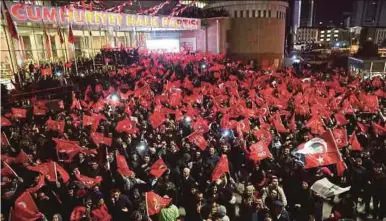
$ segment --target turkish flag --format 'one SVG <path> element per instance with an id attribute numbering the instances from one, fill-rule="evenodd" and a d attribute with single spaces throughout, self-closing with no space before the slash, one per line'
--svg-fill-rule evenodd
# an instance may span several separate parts
<path id="1" fill-rule="evenodd" d="M 46 110 L 42 109 L 41 110 L 38 106 L 34 105 L 33 108 L 33 115 L 39 116 L 46 115 Z"/>
<path id="2" fill-rule="evenodd" d="M 126 160 L 124 156 L 120 154 L 116 154 L 117 170 L 120 174 L 124 176 L 129 177 L 135 174 L 134 173 L 134 172 L 130 170 Z"/>
<path id="3" fill-rule="evenodd" d="M 212 181 L 215 181 L 221 178 L 221 177 L 224 173 L 229 172 L 229 165 L 227 157 L 224 153 L 220 158 L 217 164 L 212 173 L 212 177 L 211 175 Z"/>
<path id="4" fill-rule="evenodd" d="M 27 110 L 26 109 L 18 108 L 13 108 L 11 109 L 12 115 L 15 118 L 26 118 L 27 112 Z"/>
<path id="5" fill-rule="evenodd" d="M 157 194 L 152 191 L 148 192 L 146 192 L 145 195 L 147 211 L 148 215 L 151 216 L 160 212 L 162 208 L 164 208 L 171 203 L 172 199 L 164 198 L 163 198 Z"/>
<path id="6" fill-rule="evenodd" d="M 207 141 L 205 139 L 200 132 L 196 131 L 192 133 L 188 136 L 187 137 L 188 140 L 198 146 L 201 150 L 205 150 L 208 145 Z"/>
<path id="7" fill-rule="evenodd" d="M 52 76 L 52 69 L 50 68 L 43 68 L 45 69 L 41 69 L 41 74 L 43 77 L 45 76 L 49 77 L 47 76 Z"/>
<path id="8" fill-rule="evenodd" d="M 94 133 L 91 133 L 91 137 L 94 142 L 98 147 L 100 143 L 101 144 L 104 144 L 110 147 L 111 147 L 112 143 L 112 138 L 106 137 L 101 133 L 96 132 L 92 132 Z"/>
<path id="9" fill-rule="evenodd" d="M 50 119 L 48 120 L 47 121 L 47 128 L 50 130 L 57 131 L 63 134 L 64 132 L 65 123 L 64 119 L 63 121 L 55 121 Z"/>
<path id="10" fill-rule="evenodd" d="M 150 174 L 157 178 L 158 178 L 163 175 L 163 174 L 168 168 L 164 161 L 163 162 L 162 158 L 160 158 L 151 166 L 150 170 Z"/>
<path id="11" fill-rule="evenodd" d="M 277 132 L 281 133 L 285 133 L 289 131 L 284 127 L 284 126 L 282 122 L 279 114 L 277 114 L 273 117 L 272 121 L 275 128 Z"/>
<path id="12" fill-rule="evenodd" d="M 66 68 L 71 68 L 72 64 L 72 62 L 66 62 L 65 65 Z"/>
<path id="13" fill-rule="evenodd" d="M 386 135 L 386 127 L 380 125 L 374 122 L 373 121 L 372 125 L 374 132 L 377 135 Z"/>
<path id="14" fill-rule="evenodd" d="M 369 95 L 362 93 L 359 96 L 360 100 L 361 100 L 363 105 L 362 106 L 362 110 L 365 112 L 377 112 L 379 111 L 379 107 L 378 96 L 374 95 Z"/>
<path id="15" fill-rule="evenodd" d="M 72 103 L 70 109 L 73 110 L 75 109 L 82 110 L 81 104 L 80 103 L 78 99 L 74 98 L 73 97 Z"/>
<path id="16" fill-rule="evenodd" d="M 77 170 L 75 170 L 74 173 L 75 176 L 85 187 L 90 188 L 91 188 L 97 185 L 102 182 L 102 178 L 101 176 L 97 176 L 94 178 L 89 177 L 79 174 L 81 173 Z"/>
<path id="17" fill-rule="evenodd" d="M 51 162 L 44 163 L 34 166 L 28 166 L 27 169 L 38 172 L 42 174 L 46 177 L 48 181 L 52 182 L 56 182 L 57 181 L 56 178 L 57 174 L 60 175 L 64 183 L 66 183 L 68 182 L 70 178 L 68 173 L 58 164 L 56 162 L 50 161 Z"/>
<path id="18" fill-rule="evenodd" d="M 248 148 L 250 149 L 248 157 L 252 160 L 255 161 L 260 161 L 267 158 L 272 156 L 271 151 L 270 153 L 269 146 L 270 142 L 271 141 L 262 139 L 258 142 L 254 144 L 253 144 Z"/>
<path id="19" fill-rule="evenodd" d="M 53 139 L 53 140 L 56 144 L 56 148 L 59 153 L 63 153 L 67 155 L 69 159 L 64 162 L 72 162 L 73 157 L 75 157 L 78 153 L 82 152 L 88 154 L 96 154 L 98 153 L 94 150 L 90 150 L 83 148 L 80 145 L 79 147 L 79 142 L 75 141 L 65 140 L 54 138 Z"/>
<path id="20" fill-rule="evenodd" d="M 73 31 L 71 25 L 69 27 L 68 42 L 72 44 L 76 43 L 75 42 L 75 37 L 73 33 Z"/>
<path id="21" fill-rule="evenodd" d="M 354 131 L 351 136 L 349 142 L 351 146 L 351 150 L 353 150 L 362 151 L 363 149 L 360 144 L 355 133 L 355 131 Z"/>
<path id="22" fill-rule="evenodd" d="M 134 134 L 138 132 L 138 128 L 136 128 L 136 124 L 135 122 L 128 119 L 124 119 L 124 120 L 118 122 L 116 128 L 115 128 L 117 132 L 122 133 L 124 132 L 128 134 Z"/>
<path id="23" fill-rule="evenodd" d="M 35 193 L 42 188 L 45 184 L 45 179 L 44 175 L 40 174 L 39 177 L 38 183 L 33 187 L 29 188 L 26 189 L 26 191 L 31 193 Z"/>
<path id="24" fill-rule="evenodd" d="M 290 132 L 292 132 L 292 133 L 296 131 L 296 124 L 295 117 L 295 113 L 294 113 L 291 118 L 290 120 L 289 127 Z"/>
<path id="25" fill-rule="evenodd" d="M 368 129 L 368 126 L 358 121 L 356 123 L 359 128 L 360 129 L 362 133 L 367 133 Z"/>
<path id="26" fill-rule="evenodd" d="M 334 117 L 336 121 L 338 126 L 342 126 L 348 124 L 349 122 L 345 117 L 344 115 L 340 113 L 336 113 L 335 115 L 334 113 Z"/>
<path id="27" fill-rule="evenodd" d="M 13 209 L 10 220 L 15 221 L 34 221 L 39 219 L 43 217 L 43 214 L 41 214 L 36 205 L 32 197 L 29 192 L 28 193 L 27 191 L 23 193 L 16 199 L 14 208 Z"/>
<path id="28" fill-rule="evenodd" d="M 178 107 L 181 103 L 182 99 L 182 93 L 181 91 L 177 91 L 175 92 L 170 94 L 169 97 L 169 102 L 170 106 L 174 107 Z"/>
<path id="29" fill-rule="evenodd" d="M 317 115 L 313 115 L 306 124 L 305 127 L 311 128 L 311 132 L 314 134 L 323 134 L 325 131 L 324 126 L 319 116 Z"/>
<path id="30" fill-rule="evenodd" d="M 1 127 L 9 126 L 13 126 L 12 125 L 11 121 L 6 118 L 2 116 L 1 119 Z"/>
<path id="31" fill-rule="evenodd" d="M 345 168 L 344 163 L 340 155 L 340 153 L 336 144 L 331 130 L 328 130 L 319 137 L 314 138 L 306 142 L 299 145 L 296 149 L 292 151 L 292 154 L 304 163 L 304 167 L 305 169 L 323 166 L 333 164 L 337 164 L 338 168 L 338 175 L 342 175 Z"/>
<path id="32" fill-rule="evenodd" d="M 334 138 L 338 147 L 341 148 L 342 148 L 348 145 L 348 142 L 347 133 L 346 129 L 335 128 L 333 131 Z"/>
<path id="33" fill-rule="evenodd" d="M 83 206 L 78 206 L 74 208 L 72 212 L 70 217 L 70 221 L 79 221 L 83 220 L 86 214 L 87 208 Z M 90 220 L 89 218 L 88 220 Z"/>
<path id="34" fill-rule="evenodd" d="M 197 131 L 203 134 L 209 131 L 210 129 L 208 125 L 208 124 L 207 120 L 204 119 L 200 117 L 197 117 L 196 121 L 192 123 L 192 124 L 194 131 Z"/>
<path id="35" fill-rule="evenodd" d="M 22 164 L 27 163 L 31 162 L 30 161 L 30 159 L 28 155 L 22 150 L 21 150 L 19 154 L 18 154 L 13 162 L 16 163 Z"/>
<path id="36" fill-rule="evenodd" d="M 163 124 L 166 119 L 165 114 L 160 112 L 161 111 L 154 111 L 150 117 L 149 116 L 149 120 L 151 124 L 154 129 L 159 127 L 159 126 Z"/>

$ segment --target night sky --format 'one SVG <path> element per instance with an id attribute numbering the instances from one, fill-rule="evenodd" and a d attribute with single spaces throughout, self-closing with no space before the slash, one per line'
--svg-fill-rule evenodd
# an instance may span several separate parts
<path id="1" fill-rule="evenodd" d="M 333 25 L 339 26 L 340 22 L 342 22 L 342 13 L 345 12 L 350 12 L 352 11 L 353 1 L 356 1 L 354 0 L 315 0 L 316 5 L 315 9 L 316 13 L 315 18 L 315 24 L 319 24 L 320 20 L 324 24 L 329 24 L 329 21 L 333 21 Z"/>

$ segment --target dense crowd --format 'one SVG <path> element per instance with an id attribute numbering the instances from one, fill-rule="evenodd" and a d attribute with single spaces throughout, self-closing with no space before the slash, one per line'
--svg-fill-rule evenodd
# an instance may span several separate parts
<path id="1" fill-rule="evenodd" d="M 143 52 L 135 54 L 136 59 L 129 61 L 126 55 L 111 51 L 105 56 L 114 60 L 114 70 L 89 70 L 82 72 L 82 81 L 68 79 L 78 84 L 70 99 L 50 99 L 34 98 L 7 106 L 2 105 L 1 138 L 2 183 L 1 200 L 2 218 L 13 220 L 125 220 L 196 221 L 200 220 L 223 221 L 229 220 L 252 221 L 328 220 L 351 219 L 361 216 L 381 219 L 386 217 L 386 166 L 385 81 L 378 77 L 364 79 L 341 70 L 328 70 L 322 73 L 304 71 L 267 69 L 258 71 L 255 66 L 231 60 L 222 55 L 203 54 L 158 54 Z M 316 163 L 309 156 L 293 154 L 300 147 L 314 148 L 309 142 L 327 135 L 332 135 L 333 141 L 321 140 L 338 149 L 335 159 L 322 150 Z M 326 198 L 312 190 L 311 186 L 323 177 L 340 187 L 352 186 L 348 192 Z M 331 216 L 323 218 L 323 207 L 327 204 L 332 205 Z M 364 211 L 357 210 L 363 204 Z M 324 162 L 328 158 L 332 162 Z"/>

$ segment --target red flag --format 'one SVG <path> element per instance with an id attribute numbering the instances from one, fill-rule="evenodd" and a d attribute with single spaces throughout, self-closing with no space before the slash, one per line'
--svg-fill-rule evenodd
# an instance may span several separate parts
<path id="1" fill-rule="evenodd" d="M 296 131 L 296 124 L 295 117 L 295 113 L 294 113 L 291 118 L 289 126 L 290 132 L 292 132 L 292 133 Z"/>
<path id="2" fill-rule="evenodd" d="M 194 131 L 197 131 L 203 134 L 204 133 L 208 132 L 210 129 L 208 125 L 208 122 L 204 119 L 200 117 L 198 117 L 196 121 L 192 123 L 192 124 Z"/>
<path id="3" fill-rule="evenodd" d="M 79 174 L 81 173 L 77 170 L 75 170 L 74 173 L 75 176 L 85 187 L 90 188 L 91 188 L 97 185 L 102 182 L 102 178 L 101 176 L 97 176 L 94 178 L 89 177 Z"/>
<path id="4" fill-rule="evenodd" d="M 225 154 L 221 156 L 220 159 L 217 164 L 212 173 L 212 181 L 219 180 L 224 173 L 229 172 L 229 166 L 227 157 Z"/>
<path id="5" fill-rule="evenodd" d="M 17 31 L 16 27 L 8 10 L 8 8 L 4 1 L 2 1 L 2 2 L 4 9 L 4 14 L 6 19 L 8 30 L 12 38 L 19 40 L 18 32 Z"/>
<path id="6" fill-rule="evenodd" d="M 122 175 L 128 177 L 134 175 L 134 172 L 130 170 L 128 165 L 124 156 L 120 154 L 116 154 L 117 167 L 117 171 Z"/>
<path id="7" fill-rule="evenodd" d="M 379 111 L 379 107 L 378 96 L 376 95 L 369 95 L 362 93 L 359 96 L 359 97 L 363 104 L 362 106 L 362 110 L 366 112 L 377 112 Z"/>
<path id="8" fill-rule="evenodd" d="M 152 115 L 149 118 L 149 120 L 151 124 L 154 129 L 159 127 L 159 126 L 163 124 L 163 123 L 166 119 L 165 114 L 160 112 L 161 111 L 154 111 Z"/>
<path id="9" fill-rule="evenodd" d="M 72 44 L 76 43 L 75 42 L 75 36 L 73 34 L 72 28 L 70 24 L 69 28 L 68 41 L 68 42 Z"/>
<path id="10" fill-rule="evenodd" d="M 13 126 L 12 125 L 11 121 L 6 118 L 2 116 L 1 117 L 1 127 L 9 126 Z"/>
<path id="11" fill-rule="evenodd" d="M 68 182 L 70 178 L 68 173 L 58 164 L 55 162 L 52 161 L 45 163 L 34 166 L 28 166 L 27 169 L 38 172 L 45 176 L 49 182 L 56 182 L 57 180 L 57 175 L 60 175 L 64 183 L 66 183 Z"/>
<path id="12" fill-rule="evenodd" d="M 57 139 L 58 138 L 53 138 L 53 140 L 56 144 L 56 148 L 59 153 L 63 153 L 67 155 L 69 159 L 64 162 L 72 162 L 73 157 L 75 157 L 78 153 L 82 152 L 88 154 L 97 154 L 96 150 L 90 150 L 83 148 L 80 145 L 79 147 L 79 142 L 67 140 Z"/>
<path id="13" fill-rule="evenodd" d="M 27 112 L 27 110 L 26 109 L 18 108 L 13 108 L 11 109 L 12 115 L 13 117 L 18 118 L 26 118 Z"/>
<path id="14" fill-rule="evenodd" d="M 348 145 L 348 142 L 347 133 L 346 129 L 335 128 L 333 131 L 334 138 L 338 147 L 341 148 L 342 148 Z"/>
<path id="15" fill-rule="evenodd" d="M 46 115 L 46 110 L 42 109 L 41 110 L 38 106 L 34 105 L 33 108 L 33 113 L 34 115 L 39 116 Z"/>
<path id="16" fill-rule="evenodd" d="M 338 168 L 338 175 L 342 174 L 344 170 L 344 163 L 340 155 L 340 153 L 336 144 L 331 130 L 328 130 L 319 137 L 310 140 L 306 142 L 299 145 L 292 153 L 294 155 L 304 162 L 304 167 L 305 169 L 333 164 L 337 164 Z"/>
<path id="17" fill-rule="evenodd" d="M 16 199 L 14 208 L 11 216 L 11 220 L 14 221 L 32 221 L 37 220 L 43 217 L 43 214 L 40 213 L 34 201 L 29 192 L 25 192 L 22 194 Z"/>
<path id="18" fill-rule="evenodd" d="M 386 135 L 386 128 L 374 122 L 373 121 L 372 125 L 374 132 L 376 135 Z"/>
<path id="19" fill-rule="evenodd" d="M 78 99 L 74 98 L 71 105 L 70 109 L 72 110 L 75 109 L 82 110 L 81 104 L 80 103 Z"/>
<path id="20" fill-rule="evenodd" d="M 19 154 L 16 157 L 14 161 L 14 163 L 24 164 L 25 163 L 29 163 L 30 161 L 30 159 L 28 155 L 22 150 L 21 150 Z"/>
<path id="21" fill-rule="evenodd" d="M 363 149 L 360 144 L 355 133 L 355 131 L 354 131 L 351 136 L 350 138 L 350 142 L 349 140 L 351 147 L 352 150 L 362 151 Z"/>
<path id="22" fill-rule="evenodd" d="M 205 139 L 200 132 L 196 131 L 192 133 L 188 136 L 187 137 L 188 140 L 198 146 L 201 150 L 205 150 L 208 145 L 207 141 Z"/>
<path id="23" fill-rule="evenodd" d="M 337 123 L 337 126 L 340 126 L 348 124 L 349 122 L 345 117 L 344 115 L 340 113 L 335 113 L 337 114 L 334 114 L 335 119 Z"/>
<path id="24" fill-rule="evenodd" d="M 94 133 L 91 133 L 91 137 L 94 142 L 98 147 L 99 145 L 100 144 L 104 144 L 111 147 L 112 143 L 112 138 L 106 137 L 101 133 L 96 132 L 92 132 Z"/>
<path id="25" fill-rule="evenodd" d="M 306 127 L 311 128 L 311 132 L 314 134 L 323 134 L 325 131 L 324 126 L 319 116 L 317 115 L 313 115 L 310 120 L 309 120 L 305 126 Z"/>
<path id="26" fill-rule="evenodd" d="M 124 120 L 118 122 L 116 128 L 115 128 L 117 132 L 122 133 L 124 132 L 128 134 L 134 134 L 138 132 L 138 129 L 136 128 L 136 124 L 135 122 L 128 119 L 124 119 Z"/>
<path id="27" fill-rule="evenodd" d="M 83 219 L 86 214 L 87 210 L 87 208 L 83 206 L 78 206 L 74 208 L 72 212 L 70 217 L 70 221 L 79 221 Z"/>
<path id="28" fill-rule="evenodd" d="M 57 131 L 61 133 L 64 133 L 65 122 L 64 120 L 62 121 L 58 121 L 50 120 L 51 119 L 47 120 L 47 128 L 50 130 Z"/>
<path id="29" fill-rule="evenodd" d="M 36 186 L 29 188 L 26 189 L 26 191 L 31 193 L 35 193 L 45 185 L 45 180 L 44 182 L 45 178 L 44 175 L 40 174 L 39 177 L 38 184 L 37 182 Z"/>
<path id="30" fill-rule="evenodd" d="M 272 156 L 272 155 L 269 149 L 270 140 L 266 140 L 262 139 L 257 143 L 253 144 L 249 147 L 250 151 L 249 154 L 249 158 L 254 161 L 259 161 L 267 158 Z"/>
<path id="31" fill-rule="evenodd" d="M 368 126 L 361 123 L 362 122 L 357 121 L 356 123 L 359 128 L 360 129 L 362 133 L 367 133 L 368 129 Z"/>
<path id="32" fill-rule="evenodd" d="M 48 34 L 45 26 L 43 22 L 43 35 L 45 39 L 45 43 L 46 53 L 47 57 L 50 58 L 52 57 L 51 50 L 51 46 L 49 36 Z"/>
<path id="33" fill-rule="evenodd" d="M 162 158 L 160 158 L 151 166 L 150 170 L 150 174 L 157 178 L 158 178 L 163 175 L 163 174 L 168 168 L 164 161 L 163 162 Z"/>
<path id="34" fill-rule="evenodd" d="M 163 198 L 157 194 L 152 191 L 150 192 L 146 192 L 145 195 L 147 211 L 148 215 L 151 216 L 158 213 L 165 207 L 169 204 L 171 203 L 172 199 L 167 198 Z"/>
<path id="35" fill-rule="evenodd" d="M 284 126 L 282 122 L 279 114 L 276 114 L 273 118 L 273 120 L 272 118 L 273 124 L 274 126 L 277 131 L 277 132 L 281 133 L 285 133 L 288 132 L 286 128 Z"/>
<path id="36" fill-rule="evenodd" d="M 66 69 L 67 68 L 71 68 L 72 64 L 72 62 L 68 62 L 66 63 L 65 64 Z"/>

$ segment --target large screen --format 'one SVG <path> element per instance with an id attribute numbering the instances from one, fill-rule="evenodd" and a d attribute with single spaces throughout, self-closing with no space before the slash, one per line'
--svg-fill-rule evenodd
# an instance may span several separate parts
<path id="1" fill-rule="evenodd" d="M 175 52 L 179 52 L 180 50 L 179 40 L 177 39 L 158 39 L 154 40 L 146 40 L 146 48 L 152 51 L 156 51 Z"/>

